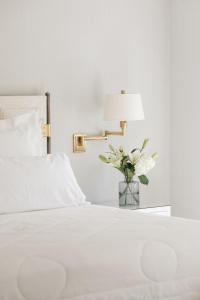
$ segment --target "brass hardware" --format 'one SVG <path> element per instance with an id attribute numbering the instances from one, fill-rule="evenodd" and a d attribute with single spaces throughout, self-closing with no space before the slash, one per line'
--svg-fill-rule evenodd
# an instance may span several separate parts
<path id="1" fill-rule="evenodd" d="M 86 141 L 96 141 L 107 140 L 109 135 L 117 135 L 124 136 L 127 125 L 127 122 L 125 121 L 120 121 L 120 125 L 121 131 L 105 131 L 104 135 L 100 136 L 87 136 L 83 134 L 74 134 L 73 137 L 73 152 L 78 153 L 85 152 L 86 150 Z"/>
<path id="2" fill-rule="evenodd" d="M 103 140 L 107 140 L 109 138 L 106 136 L 88 136 L 90 137 L 85 137 L 85 140 L 88 141 L 92 140 L 97 141 Z"/>
<path id="3" fill-rule="evenodd" d="M 73 152 L 78 153 L 85 152 L 86 150 L 86 143 L 85 141 L 86 135 L 82 134 L 74 134 L 73 137 Z"/>
<path id="4" fill-rule="evenodd" d="M 46 137 L 51 137 L 51 125 L 49 124 L 44 124 L 43 127 L 43 136 Z"/>
<path id="5" fill-rule="evenodd" d="M 127 126 L 127 122 L 125 121 L 120 121 L 120 125 L 121 131 L 107 131 L 106 129 L 105 134 L 105 136 L 112 135 L 117 135 L 124 136 L 125 134 L 125 133 Z"/>
<path id="6" fill-rule="evenodd" d="M 73 137 L 73 152 L 78 153 L 85 152 L 86 150 L 86 141 L 95 141 L 106 140 L 109 138 L 106 136 L 87 136 L 83 134 L 74 134 Z"/>

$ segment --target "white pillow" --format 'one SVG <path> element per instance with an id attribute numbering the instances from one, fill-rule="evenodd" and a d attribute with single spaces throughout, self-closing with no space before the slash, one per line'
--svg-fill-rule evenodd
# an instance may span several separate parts
<path id="1" fill-rule="evenodd" d="M 36 210 L 56 208 L 71 206 L 77 206 L 86 204 L 85 197 L 80 188 L 73 173 L 69 160 L 65 154 L 55 154 L 53 155 L 48 155 L 44 157 L 32 157 L 16 158 L 0 157 L 0 214 L 5 213 L 19 212 Z"/>
<path id="2" fill-rule="evenodd" d="M 43 147 L 42 125 L 39 120 L 39 116 L 38 112 L 31 112 L 8 119 L 0 120 L 0 156 L 37 156 L 44 154 Z"/>

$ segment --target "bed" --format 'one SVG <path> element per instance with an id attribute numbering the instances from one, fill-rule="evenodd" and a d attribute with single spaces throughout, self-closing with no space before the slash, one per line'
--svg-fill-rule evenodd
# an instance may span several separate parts
<path id="1" fill-rule="evenodd" d="M 190 299 L 200 299 L 200 246 L 199 235 L 200 225 L 198 221 L 188 221 L 180 219 L 148 215 L 112 208 L 89 205 L 84 207 L 68 208 L 5 215 L 0 217 L 0 300 L 21 300 L 68 300 L 106 300 L 175 299 L 179 300 Z"/>
<path id="2" fill-rule="evenodd" d="M 45 157 L 0 157 L 0 300 L 7 300 L 151 300 L 155 299 L 178 300 L 195 300 L 200 299 L 200 242 L 199 238 L 200 222 L 196 221 L 142 214 L 133 211 L 92 205 L 86 201 L 77 183 L 71 168 L 69 160 L 65 155 L 56 154 Z M 30 176 L 25 176 L 28 169 Z"/>

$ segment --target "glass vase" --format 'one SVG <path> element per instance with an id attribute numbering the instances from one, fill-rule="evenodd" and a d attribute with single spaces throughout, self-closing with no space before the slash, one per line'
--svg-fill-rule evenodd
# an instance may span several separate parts
<path id="1" fill-rule="evenodd" d="M 139 207 L 139 182 L 135 181 L 128 182 L 124 181 L 123 182 L 119 182 L 119 207 L 123 208 L 127 208 L 136 209 Z"/>

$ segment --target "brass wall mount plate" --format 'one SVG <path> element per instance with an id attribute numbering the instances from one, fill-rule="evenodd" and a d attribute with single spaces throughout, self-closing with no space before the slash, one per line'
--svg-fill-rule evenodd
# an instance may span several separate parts
<path id="1" fill-rule="evenodd" d="M 73 137 L 73 152 L 78 153 L 85 152 L 86 150 L 86 143 L 85 139 L 86 135 L 82 134 L 74 134 Z"/>

